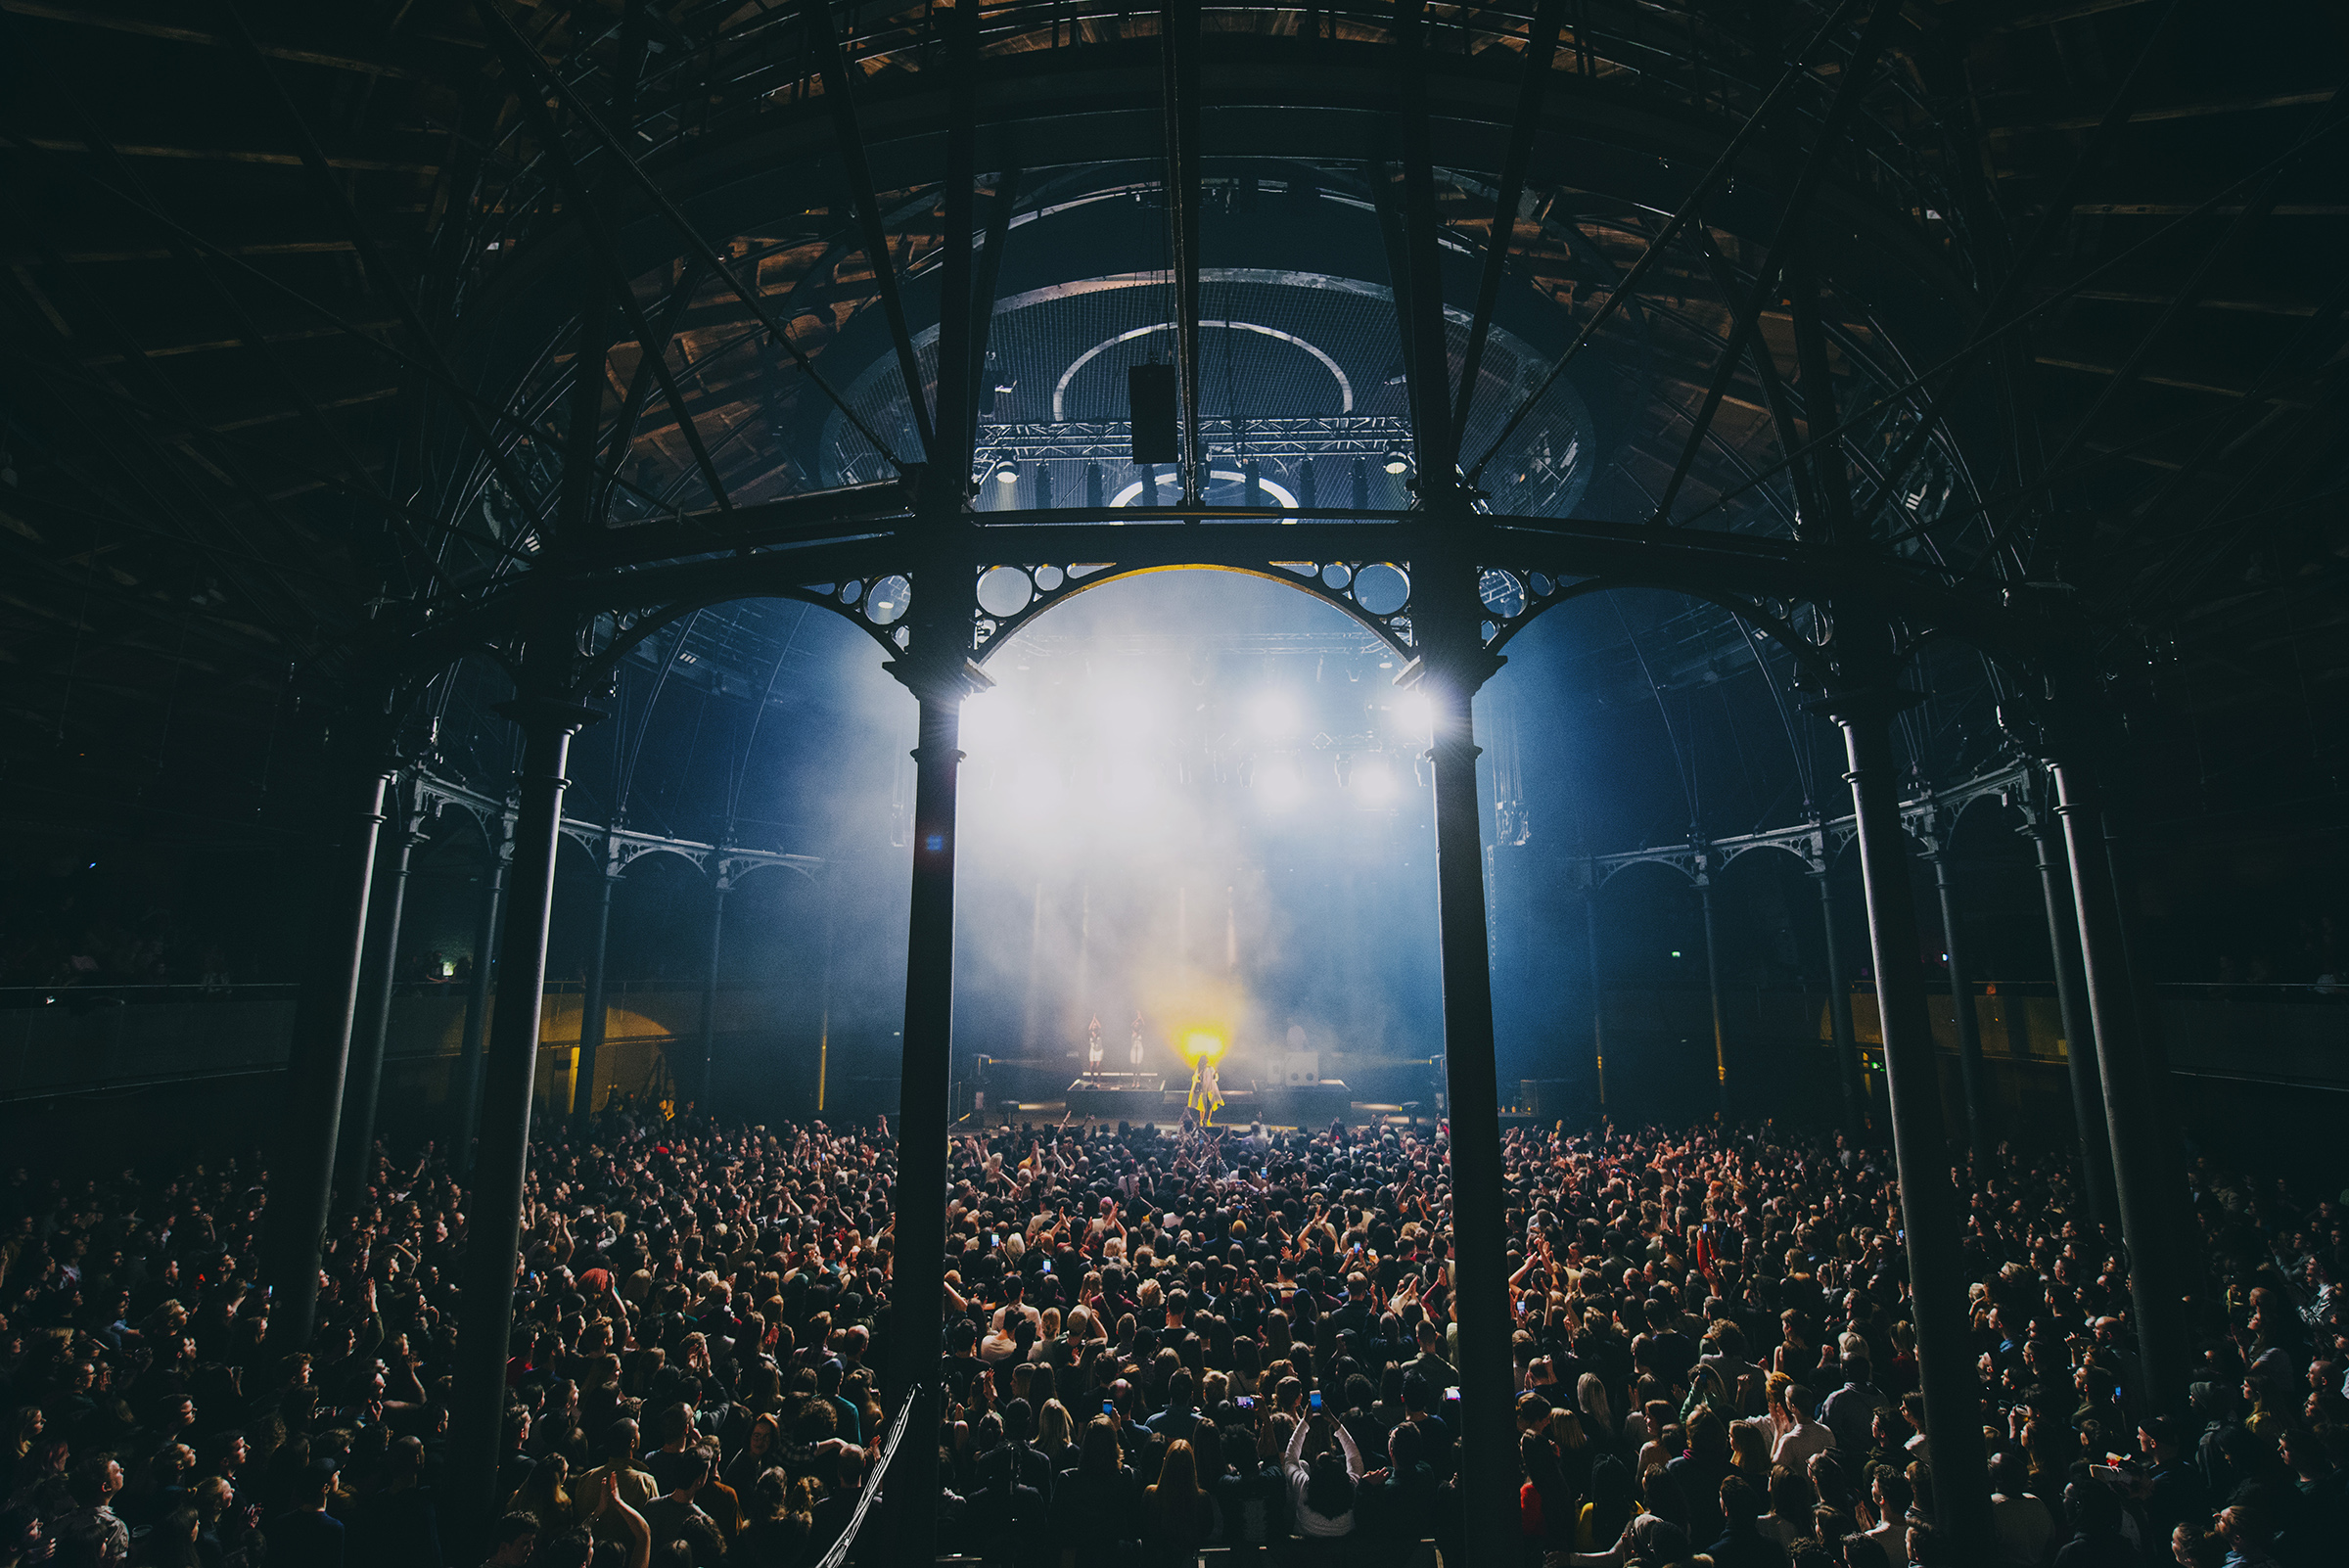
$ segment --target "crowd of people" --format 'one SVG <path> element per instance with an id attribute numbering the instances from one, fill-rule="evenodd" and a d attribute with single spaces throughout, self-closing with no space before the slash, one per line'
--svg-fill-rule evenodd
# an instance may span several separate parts
<path id="1" fill-rule="evenodd" d="M 73 1182 L 18 1170 L 0 1185 L 0 1365 L 11 1466 L 0 1510 L 0 1564 L 344 1565 L 816 1565 L 846 1537 L 852 1562 L 885 1552 L 889 1509 L 856 1518 L 898 1408 L 886 1379 L 896 1153 L 889 1130 L 665 1124 L 620 1111 L 534 1142 L 495 1526 L 461 1556 L 446 1507 L 449 1372 L 468 1203 L 439 1148 L 384 1156 L 327 1233 L 320 1332 L 298 1354 L 272 1342 L 253 1264 L 269 1183 L 253 1158 Z M 1192 1562 L 1203 1545 L 1272 1564 L 1393 1566 L 1463 1559 L 1446 1140 L 1440 1129 L 1336 1127 L 1320 1131 L 1057 1127 L 978 1131 L 953 1141 L 938 1427 L 899 1438 L 940 1448 L 939 1547 L 1025 1568 Z M 1831 1136 L 1715 1129 L 1510 1131 L 1505 1153 L 1522 1563 L 1896 1568 L 1958 1561 L 1938 1532 L 1889 1156 Z M 2191 1415 L 2157 1412 L 2140 1379 L 2116 1242 L 2086 1216 L 2063 1158 L 2008 1152 L 1962 1176 L 1999 1564 L 2070 1568 L 2331 1563 L 2349 1536 L 2349 1421 L 2341 1205 L 2198 1169 L 2192 1175 L 2198 1314 Z"/>

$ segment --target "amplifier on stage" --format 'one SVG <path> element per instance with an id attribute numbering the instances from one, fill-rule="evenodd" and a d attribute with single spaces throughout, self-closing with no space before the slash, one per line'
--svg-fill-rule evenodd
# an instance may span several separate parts
<path id="1" fill-rule="evenodd" d="M 1318 1084 L 1321 1078 L 1318 1052 L 1290 1051 L 1278 1054 L 1274 1060 L 1274 1081 L 1286 1086 L 1309 1085 Z"/>

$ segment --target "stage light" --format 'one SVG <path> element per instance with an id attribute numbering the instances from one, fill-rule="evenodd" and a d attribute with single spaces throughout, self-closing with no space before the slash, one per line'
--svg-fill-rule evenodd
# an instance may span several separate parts
<path id="1" fill-rule="evenodd" d="M 1399 448 L 1388 451 L 1383 462 L 1386 473 L 1399 476 L 1406 472 L 1410 466 L 1408 456 Z"/>
<path id="2" fill-rule="evenodd" d="M 1275 762 L 1262 769 L 1257 776 L 1256 793 L 1267 807 L 1273 809 L 1287 809 L 1301 802 L 1305 794 L 1304 781 L 1293 763 L 1284 761 Z"/>
<path id="3" fill-rule="evenodd" d="M 1288 739 L 1301 729 L 1302 715 L 1297 699 L 1290 693 L 1279 691 L 1267 691 L 1257 696 L 1250 705 L 1250 715 L 1255 728 L 1263 735 L 1271 739 Z"/>
<path id="4" fill-rule="evenodd" d="M 1403 734 L 1413 739 L 1423 739 L 1432 735 L 1434 714 L 1432 701 L 1424 692 L 1413 690 L 1401 694 L 1393 705 L 1392 714 Z"/>
<path id="5" fill-rule="evenodd" d="M 1207 1030 L 1193 1030 L 1183 1036 L 1177 1048 L 1185 1063 L 1195 1069 L 1200 1063 L 1219 1061 L 1228 1048 L 1228 1041 L 1222 1035 Z"/>
<path id="6" fill-rule="evenodd" d="M 996 470 L 995 477 L 999 484 L 1006 486 L 1016 484 L 1018 478 L 1018 472 L 1015 464 L 1006 462 Z"/>
<path id="7" fill-rule="evenodd" d="M 1397 792 L 1397 784 L 1392 770 L 1384 761 L 1370 761 L 1357 767 L 1354 777 L 1354 786 L 1361 803 L 1368 806 L 1383 805 L 1393 800 Z"/>

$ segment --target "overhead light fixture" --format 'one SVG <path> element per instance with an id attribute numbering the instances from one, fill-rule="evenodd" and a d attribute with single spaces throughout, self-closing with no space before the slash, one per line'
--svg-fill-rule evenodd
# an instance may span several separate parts
<path id="1" fill-rule="evenodd" d="M 1410 465 L 1408 456 L 1399 448 L 1390 450 L 1383 460 L 1385 470 L 1391 475 L 1401 475 L 1406 472 Z"/>
<path id="2" fill-rule="evenodd" d="M 1005 485 L 1016 484 L 1018 478 L 1016 464 L 1006 462 L 997 469 L 995 476 L 998 483 Z"/>

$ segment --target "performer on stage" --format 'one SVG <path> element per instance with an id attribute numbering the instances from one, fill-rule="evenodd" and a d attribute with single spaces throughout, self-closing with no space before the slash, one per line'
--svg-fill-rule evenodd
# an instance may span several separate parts
<path id="1" fill-rule="evenodd" d="M 1224 1105 L 1214 1059 L 1202 1056 L 1196 1063 L 1192 1084 L 1186 1100 L 1186 1107 L 1197 1115 L 1200 1129 L 1213 1127 L 1212 1116 Z"/>
<path id="2" fill-rule="evenodd" d="M 1132 1071 L 1139 1074 L 1144 1064 L 1143 1016 L 1138 1009 L 1132 1021 L 1129 1056 Z"/>
<path id="3" fill-rule="evenodd" d="M 1088 1033 L 1086 1077 L 1098 1079 L 1101 1075 L 1104 1057 L 1101 1022 L 1096 1014 L 1091 1018 Z"/>

